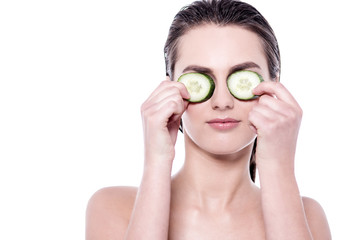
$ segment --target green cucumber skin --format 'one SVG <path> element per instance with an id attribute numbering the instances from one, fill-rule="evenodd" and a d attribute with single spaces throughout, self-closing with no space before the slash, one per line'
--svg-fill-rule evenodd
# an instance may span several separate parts
<path id="1" fill-rule="evenodd" d="M 213 80 L 210 76 L 207 75 L 202 73 L 198 73 L 190 72 L 191 73 L 186 73 L 180 76 L 177 81 L 180 82 L 182 77 L 189 74 L 197 74 L 201 75 L 205 77 L 209 80 L 210 84 L 210 89 L 208 92 L 207 96 L 198 101 L 194 101 L 190 99 L 188 99 L 186 100 L 192 103 L 198 103 L 206 101 L 212 97 L 215 88 L 215 84 Z M 249 98 L 239 98 L 234 94 L 232 92 L 229 87 L 229 86 L 227 82 L 227 86 L 231 95 L 235 98 L 243 101 L 252 100 L 257 98 L 260 96 L 254 95 Z M 241 70 L 234 73 L 233 74 L 240 72 L 248 72 L 256 74 L 259 79 L 259 83 L 260 83 L 264 81 L 262 76 L 256 72 L 248 70 Z M 229 78 L 228 79 L 230 78 L 232 74 L 231 74 Z"/>
<path id="2" fill-rule="evenodd" d="M 229 87 L 228 83 L 227 82 L 227 86 L 229 90 L 229 91 L 234 98 L 245 101 L 250 100 L 252 100 L 257 98 L 260 96 L 254 95 L 252 97 L 248 98 L 239 98 L 233 94 Z M 256 72 L 248 70 L 242 70 L 232 73 L 234 74 L 240 72 L 246 72 L 255 73 L 258 77 L 260 81 L 259 84 L 264 81 L 263 77 L 259 74 Z M 231 74 L 228 79 L 230 78 L 232 74 Z"/>
<path id="3" fill-rule="evenodd" d="M 194 101 L 190 99 L 185 99 L 188 101 L 192 103 L 197 103 L 204 102 L 211 98 L 213 94 L 215 88 L 215 84 L 213 80 L 210 76 L 207 75 L 202 73 L 198 73 L 190 72 L 191 73 L 186 73 L 181 75 L 178 79 L 178 80 L 176 81 L 181 82 L 181 78 L 186 75 L 193 74 L 197 74 L 201 75 L 205 77 L 209 80 L 210 84 L 210 89 L 206 97 L 198 101 Z"/>

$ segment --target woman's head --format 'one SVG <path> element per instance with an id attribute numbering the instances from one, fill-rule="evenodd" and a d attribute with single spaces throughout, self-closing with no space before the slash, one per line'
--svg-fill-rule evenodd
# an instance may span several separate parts
<path id="1" fill-rule="evenodd" d="M 164 49 L 167 75 L 174 81 L 184 71 L 184 67 L 193 64 L 207 67 L 222 81 L 226 76 L 226 71 L 231 71 L 232 64 L 241 63 L 248 59 L 260 65 L 262 73 L 269 80 L 277 80 L 280 74 L 280 55 L 276 38 L 269 24 L 255 8 L 243 2 L 232 0 L 204 0 L 195 2 L 181 10 L 175 17 L 170 29 Z M 189 105 L 188 110 L 184 113 L 183 118 L 187 135 L 196 142 L 214 153 L 218 150 L 228 152 L 245 147 L 253 141 L 254 147 L 251 155 L 250 168 L 251 178 L 255 180 L 255 147 L 254 136 L 244 124 L 247 120 L 247 114 L 251 108 L 251 103 L 244 103 L 234 100 L 224 88 L 223 80 L 220 85 L 216 83 L 214 95 L 210 100 L 202 104 Z M 217 109 L 218 113 L 221 108 L 227 109 L 227 113 L 223 112 L 219 115 L 236 118 L 242 123 L 238 129 L 241 134 L 213 134 L 210 129 L 206 137 L 202 134 L 203 120 L 210 120 L 208 118 L 217 116 L 217 114 L 211 115 L 209 109 Z M 207 51 L 210 53 L 209 57 L 215 60 L 210 63 L 205 55 Z"/>
<path id="2" fill-rule="evenodd" d="M 219 26 L 234 25 L 240 26 L 258 35 L 262 42 L 264 52 L 267 60 L 269 73 L 272 79 L 276 79 L 280 74 L 280 53 L 276 37 L 271 27 L 267 21 L 255 8 L 248 4 L 240 1 L 232 0 L 203 0 L 201 1 L 196 1 L 179 11 L 175 17 L 170 28 L 167 40 L 164 49 L 166 68 L 166 73 L 173 81 L 173 74 L 177 60 L 178 54 L 177 48 L 180 38 L 191 29 L 206 24 L 214 24 Z"/>

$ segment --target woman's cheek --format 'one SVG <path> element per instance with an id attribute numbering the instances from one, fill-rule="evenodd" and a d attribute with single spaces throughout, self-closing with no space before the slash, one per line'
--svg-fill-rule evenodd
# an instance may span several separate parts
<path id="1" fill-rule="evenodd" d="M 197 107 L 192 104 L 190 104 L 187 109 L 184 113 L 182 117 L 182 120 L 183 128 L 189 136 L 189 137 L 193 139 L 194 135 L 200 135 L 196 132 L 199 132 L 202 127 L 201 124 L 202 121 L 205 125 L 206 120 L 201 117 L 203 115 L 202 114 L 198 112 L 202 109 L 197 109 L 195 108 Z"/>

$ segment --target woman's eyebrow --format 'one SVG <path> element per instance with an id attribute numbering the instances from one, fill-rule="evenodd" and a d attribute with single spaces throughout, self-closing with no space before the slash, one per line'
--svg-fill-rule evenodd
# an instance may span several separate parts
<path id="1" fill-rule="evenodd" d="M 212 75 L 212 73 L 213 73 L 211 69 L 206 67 L 195 65 L 190 65 L 186 67 L 183 71 L 183 73 L 188 71 L 192 71 L 206 74 Z"/>
<path id="2" fill-rule="evenodd" d="M 245 63 L 238 64 L 232 67 L 231 68 L 229 71 L 229 75 L 230 75 L 235 72 L 238 71 L 239 71 L 251 68 L 257 68 L 261 70 L 261 67 L 257 64 L 253 62 L 243 62 Z"/>

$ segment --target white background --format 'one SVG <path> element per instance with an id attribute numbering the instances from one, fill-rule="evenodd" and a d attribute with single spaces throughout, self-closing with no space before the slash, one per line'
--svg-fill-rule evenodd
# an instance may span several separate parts
<path id="1" fill-rule="evenodd" d="M 101 1 L 97 0 L 29 1 L 0 1 L 0 239 L 84 239 L 84 220 L 87 201 L 95 191 L 106 186 L 121 185 L 138 185 L 141 179 L 143 156 L 142 124 L 140 114 L 140 105 L 164 77 L 163 47 L 171 21 L 178 10 L 191 1 Z M 269 1 L 251 0 L 252 4 L 267 18 L 277 34 L 282 56 L 282 81 L 298 100 L 304 110 L 304 114 L 297 154 L 297 178 L 302 195 L 313 197 L 321 203 L 325 210 L 335 239 L 360 239 L 359 227 L 360 201 L 359 151 L 360 117 L 358 104 L 359 80 L 359 16 L 356 1 L 347 0 L 341 1 Z M 182 163 L 182 140 L 181 135 L 178 141 L 174 172 Z"/>

